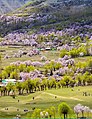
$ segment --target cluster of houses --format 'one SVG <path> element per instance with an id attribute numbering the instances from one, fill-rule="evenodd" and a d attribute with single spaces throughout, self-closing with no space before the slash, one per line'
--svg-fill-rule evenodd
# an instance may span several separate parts
<path id="1" fill-rule="evenodd" d="M 0 83 L 0 87 L 5 86 L 7 86 L 8 83 L 16 84 L 16 79 L 3 79 Z"/>

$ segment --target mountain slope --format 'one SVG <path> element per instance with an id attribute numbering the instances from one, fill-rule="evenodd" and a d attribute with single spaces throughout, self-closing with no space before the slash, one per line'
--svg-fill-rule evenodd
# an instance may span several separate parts
<path id="1" fill-rule="evenodd" d="M 0 0 L 0 14 L 6 13 L 14 10 L 20 7 L 25 4 L 28 0 Z"/>
<path id="2" fill-rule="evenodd" d="M 28 31 L 35 29 L 35 30 L 44 29 L 48 29 L 52 28 L 57 29 L 62 29 L 62 27 L 66 27 L 68 25 L 73 23 L 78 22 L 82 24 L 91 24 L 92 22 L 92 1 L 90 0 L 30 0 L 32 1 L 23 6 L 10 14 L 9 14 L 5 16 L 1 17 L 1 20 L 0 25 L 3 27 L 0 27 L 1 34 L 6 34 L 10 32 L 12 32 L 16 30 L 19 31 L 19 30 L 24 31 Z"/>
<path id="3" fill-rule="evenodd" d="M 83 17 L 84 20 L 84 17 L 89 20 L 91 18 L 87 18 L 92 16 L 92 1 L 90 0 L 36 0 L 32 2 L 31 2 L 23 7 L 19 10 L 19 8 L 16 12 L 15 11 L 13 15 L 15 15 L 24 17 L 28 18 L 30 15 L 30 17 L 35 19 L 36 22 L 36 19 L 39 23 L 39 21 L 43 21 L 47 24 L 48 23 L 55 23 L 67 20 L 69 19 L 72 20 L 72 21 L 77 19 L 77 20 Z"/>

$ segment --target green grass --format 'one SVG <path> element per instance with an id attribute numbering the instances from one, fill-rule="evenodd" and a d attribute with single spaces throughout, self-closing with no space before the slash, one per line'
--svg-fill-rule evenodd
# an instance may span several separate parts
<path id="1" fill-rule="evenodd" d="M 5 66 L 6 66 L 13 62 L 20 61 L 32 60 L 33 61 L 41 61 L 41 57 L 44 56 L 45 56 L 49 59 L 47 60 L 57 59 L 59 56 L 59 51 L 41 51 L 41 55 L 36 55 L 31 57 L 24 55 L 20 58 L 15 58 L 12 56 L 20 50 L 26 51 L 22 49 L 26 49 L 27 51 L 31 51 L 29 50 L 33 48 L 32 47 L 28 47 L 26 46 L 25 48 L 25 46 L 22 48 L 11 48 L 7 46 L 2 46 L 1 48 L 0 46 L 0 50 L 5 50 L 5 52 L 1 52 L 0 54 L 2 55 L 2 67 Z M 4 59 L 4 58 L 7 53 L 10 57 L 11 56 L 12 57 L 8 59 Z"/>
<path id="2" fill-rule="evenodd" d="M 92 87 L 90 86 L 86 86 L 88 87 L 75 87 L 73 91 L 72 92 L 72 88 L 67 88 L 55 89 L 43 91 L 38 92 L 30 94 L 31 95 L 18 96 L 17 95 L 15 99 L 14 99 L 10 96 L 0 97 L 0 117 L 13 117 L 17 114 L 21 114 L 24 118 L 26 115 L 23 110 L 26 109 L 28 109 L 32 115 L 32 108 L 39 108 L 43 110 L 47 109 L 52 106 L 55 106 L 57 111 L 58 107 L 58 105 L 62 102 L 67 102 L 72 109 L 73 109 L 76 104 L 80 103 L 84 105 L 89 106 L 92 110 Z M 87 92 L 91 94 L 91 96 L 83 96 L 83 92 Z M 8 110 L 5 110 L 6 107 L 8 107 Z M 57 112 L 56 116 L 59 116 Z M 34 100 L 31 98 L 34 97 Z M 57 98 L 54 97 L 57 96 Z M 16 110 L 19 109 L 19 111 Z M 72 116 L 75 117 L 75 115 Z M 19 102 L 17 101 L 20 100 Z M 92 116 L 91 114 L 90 116 Z"/>

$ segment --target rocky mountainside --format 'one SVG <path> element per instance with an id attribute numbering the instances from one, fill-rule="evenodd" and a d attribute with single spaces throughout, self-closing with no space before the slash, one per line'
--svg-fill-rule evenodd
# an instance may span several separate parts
<path id="1" fill-rule="evenodd" d="M 18 8 L 25 4 L 28 0 L 0 0 L 0 14 L 6 13 L 14 10 L 17 8 Z"/>
<path id="2" fill-rule="evenodd" d="M 40 29 L 40 30 L 53 28 L 56 29 L 61 29 L 64 27 L 65 27 L 70 24 L 77 22 L 81 23 L 82 25 L 84 24 L 88 24 L 88 25 L 92 23 L 92 0 L 32 0 L 17 10 L 11 13 L 12 14 L 5 15 L 1 15 L 0 18 L 0 32 L 1 30 L 0 34 L 1 36 L 4 35 L 8 34 L 9 32 L 22 31 L 26 31 L 28 32 L 32 30 L 36 30 L 36 31 Z M 23 0 L 19 0 L 21 1 Z M 25 2 L 24 0 L 23 2 Z"/>

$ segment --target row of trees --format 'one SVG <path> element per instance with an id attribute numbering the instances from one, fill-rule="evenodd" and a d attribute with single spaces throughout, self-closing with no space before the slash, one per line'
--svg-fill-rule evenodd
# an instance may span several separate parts
<path id="1" fill-rule="evenodd" d="M 5 95 L 3 96 L 8 95 L 9 95 L 11 91 L 16 92 L 17 90 L 19 95 L 23 95 L 25 91 L 25 93 L 31 93 L 37 91 L 41 91 L 54 88 L 60 88 L 61 86 L 59 85 L 61 84 L 55 81 L 57 80 L 53 79 L 50 80 L 44 79 L 41 81 L 42 80 L 38 78 L 34 80 L 31 80 L 29 79 L 23 82 L 17 82 L 16 84 L 10 83 L 6 84 L 8 85 L 4 87 L 4 86 L 0 88 L 1 94 L 1 95 Z"/>
<path id="2" fill-rule="evenodd" d="M 64 76 L 61 80 L 57 81 L 57 80 L 53 78 L 49 79 L 45 78 L 43 79 L 37 78 L 33 80 L 31 79 L 27 79 L 26 81 L 22 82 L 17 82 L 16 84 L 10 83 L 7 84 L 7 85 L 0 88 L 1 93 L 1 97 L 3 94 L 4 96 L 6 95 L 10 95 L 10 92 L 13 91 L 13 93 L 17 91 L 19 95 L 23 95 L 24 93 L 28 93 L 26 94 L 38 91 L 41 91 L 54 88 L 57 89 L 63 87 L 61 88 L 65 87 L 69 88 L 68 87 L 80 86 L 91 85 L 92 83 L 92 73 L 91 75 L 87 72 L 83 74 L 78 74 L 76 77 L 76 79 L 74 79 L 70 76 Z"/>
<path id="3" fill-rule="evenodd" d="M 20 78 L 20 73 L 22 72 L 26 73 L 25 72 L 29 73 L 35 70 L 37 70 L 41 72 L 41 74 L 42 74 L 47 77 L 49 72 L 51 76 L 53 75 L 55 71 L 59 70 L 61 68 L 63 72 L 64 70 L 64 66 L 61 65 L 65 64 L 63 62 L 65 62 L 66 62 L 66 60 L 64 61 L 63 60 L 62 58 L 62 62 L 61 62 L 56 61 L 58 62 L 52 61 L 50 63 L 46 63 L 46 64 L 40 67 L 30 65 L 28 66 L 25 64 L 21 64 L 17 66 L 18 65 L 10 65 L 5 67 L 2 71 L 2 73 L 0 73 L 0 79 L 7 79 L 7 78 L 19 80 Z M 83 61 L 85 62 L 78 62 L 72 65 L 68 64 L 67 65 L 67 67 L 71 70 L 72 74 L 72 76 L 73 76 L 75 72 L 79 69 L 81 70 L 81 69 L 84 71 L 79 73 L 85 73 L 87 70 L 90 74 L 92 71 L 91 72 L 92 66 L 92 60 L 88 60 L 87 62 Z M 68 71 L 65 75 L 68 74 L 66 75 L 70 75 L 69 69 Z M 69 61 L 67 59 L 67 61 L 67 63 Z M 64 74 L 62 75 L 61 73 L 62 77 Z"/>

